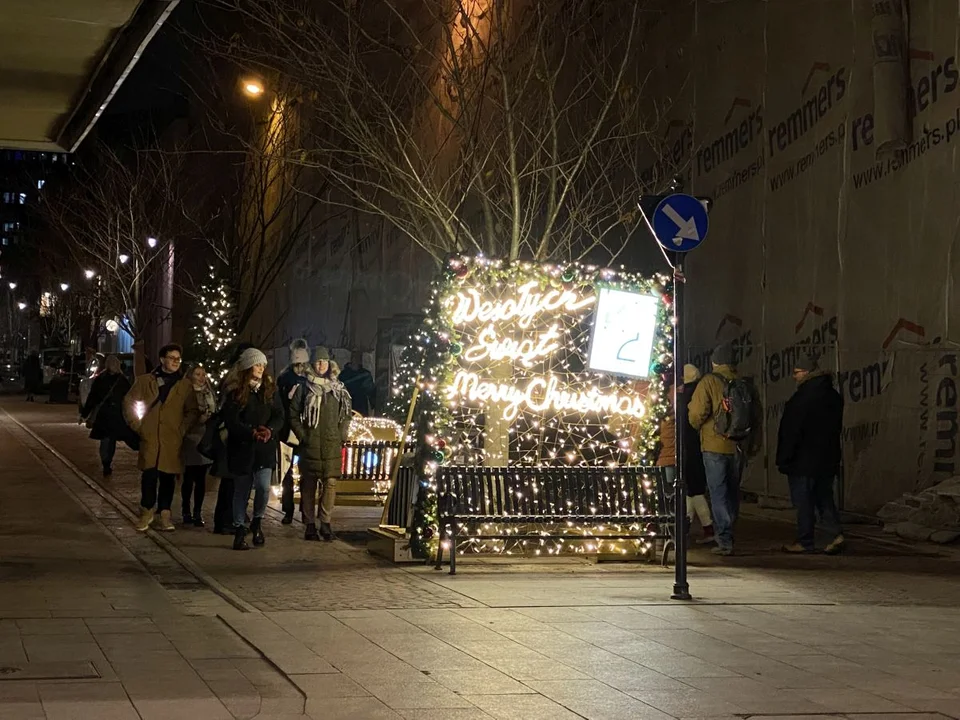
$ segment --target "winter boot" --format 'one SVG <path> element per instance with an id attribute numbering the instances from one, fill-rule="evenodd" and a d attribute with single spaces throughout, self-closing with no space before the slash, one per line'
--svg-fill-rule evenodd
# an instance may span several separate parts
<path id="1" fill-rule="evenodd" d="M 262 522 L 261 518 L 254 518 L 252 522 L 251 527 L 253 545 L 259 547 L 265 545 L 265 537 L 262 528 Z"/>
<path id="2" fill-rule="evenodd" d="M 192 514 L 188 511 L 183 511 L 182 522 L 184 526 L 192 525 L 194 521 Z"/>
<path id="3" fill-rule="evenodd" d="M 242 525 L 236 527 L 234 534 L 233 549 L 236 550 L 250 550 L 249 546 L 246 542 L 245 538 L 246 534 L 246 528 Z"/>
<path id="4" fill-rule="evenodd" d="M 153 509 L 141 508 L 141 515 L 135 529 L 139 532 L 146 532 L 150 527 L 154 520 L 155 514 Z"/>
<path id="5" fill-rule="evenodd" d="M 205 522 L 200 512 L 198 511 L 193 514 L 193 525 L 198 528 L 202 528 L 205 527 Z"/>
<path id="6" fill-rule="evenodd" d="M 330 523 L 320 523 L 320 534 L 325 542 L 332 542 L 336 537 L 332 530 Z"/>
<path id="7" fill-rule="evenodd" d="M 172 520 L 171 510 L 163 510 L 160 512 L 159 523 L 159 529 L 167 532 L 171 532 L 175 530 L 175 526 Z"/>
<path id="8" fill-rule="evenodd" d="M 112 467 L 108 466 L 104 466 L 103 469 L 103 477 L 106 478 L 111 477 L 113 472 Z"/>
<path id="9" fill-rule="evenodd" d="M 293 512 L 292 510 L 285 513 L 283 518 L 281 522 L 284 525 L 288 525 L 292 524 L 293 520 Z"/>
<path id="10" fill-rule="evenodd" d="M 306 527 L 304 539 L 308 541 L 318 541 L 320 538 L 319 534 L 318 534 L 316 525 L 310 522 Z"/>

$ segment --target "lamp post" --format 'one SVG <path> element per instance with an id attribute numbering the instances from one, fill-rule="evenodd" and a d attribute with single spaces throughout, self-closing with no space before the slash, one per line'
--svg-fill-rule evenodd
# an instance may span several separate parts
<path id="1" fill-rule="evenodd" d="M 13 292 L 17 287 L 17 282 L 9 282 L 8 285 L 9 290 L 7 298 L 8 320 L 8 330 L 10 342 L 11 360 L 15 361 L 19 361 L 18 353 L 16 351 L 16 345 L 14 337 L 14 330 L 13 313 L 12 309 L 13 303 L 12 298 Z"/>

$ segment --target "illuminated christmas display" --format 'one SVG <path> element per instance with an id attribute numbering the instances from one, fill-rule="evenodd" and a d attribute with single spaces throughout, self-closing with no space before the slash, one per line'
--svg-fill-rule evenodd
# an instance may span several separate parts
<path id="1" fill-rule="evenodd" d="M 392 417 L 405 418 L 415 385 L 420 387 L 414 427 L 422 479 L 412 538 L 413 548 L 424 556 L 433 553 L 437 539 L 435 471 L 442 466 L 632 466 L 653 464 L 659 424 L 669 407 L 660 375 L 671 366 L 672 311 L 670 279 L 665 276 L 647 276 L 574 263 L 561 265 L 457 256 L 448 259 L 434 284 L 424 323 L 406 350 L 392 394 Z M 650 308 L 648 320 L 625 312 L 599 312 L 598 297 L 611 290 L 634 303 L 620 307 Z M 593 371 L 591 367 L 617 367 L 621 375 Z"/>
<path id="2" fill-rule="evenodd" d="M 212 382 L 216 385 L 226 372 L 229 352 L 235 338 L 235 309 L 226 282 L 218 276 L 215 268 L 211 265 L 207 280 L 201 287 L 198 294 L 194 328 L 194 341 L 193 356 L 203 363 Z"/>

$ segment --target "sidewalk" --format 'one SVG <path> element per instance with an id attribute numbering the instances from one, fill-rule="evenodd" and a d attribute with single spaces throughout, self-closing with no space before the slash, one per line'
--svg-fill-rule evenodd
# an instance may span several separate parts
<path id="1" fill-rule="evenodd" d="M 517 720 L 724 718 L 776 715 L 844 716 L 858 720 L 960 717 L 960 591 L 956 565 L 940 557 L 908 554 L 904 549 L 854 546 L 849 557 L 785 558 L 766 547 L 770 538 L 748 540 L 746 555 L 724 563 L 698 555 L 690 579 L 697 603 L 679 605 L 666 600 L 673 574 L 637 565 L 545 564 L 483 564 L 467 558 L 454 578 L 422 566 L 400 568 L 378 561 L 354 543 L 304 544 L 297 529 L 269 522 L 267 547 L 247 553 L 230 552 L 228 539 L 190 528 L 154 538 L 131 531 L 129 503 L 136 504 L 136 475 L 127 454 L 103 496 L 0 410 L 0 456 L 6 465 L 0 496 L 10 522 L 0 526 L 0 666 L 46 662 L 42 647 L 59 660 L 88 661 L 101 678 L 0 680 L 0 718 L 187 717 L 194 716 L 322 719 Z M 30 407 L 11 399 L 0 403 L 91 479 L 97 468 L 95 446 L 64 408 Z M 87 516 L 60 483 L 93 510 Z M 39 519 L 37 496 L 50 504 Z"/>

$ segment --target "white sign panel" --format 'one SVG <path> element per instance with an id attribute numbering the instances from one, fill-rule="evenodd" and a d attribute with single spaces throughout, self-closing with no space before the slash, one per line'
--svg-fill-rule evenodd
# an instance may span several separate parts
<path id="1" fill-rule="evenodd" d="M 655 334 L 656 318 L 659 300 L 656 296 L 602 287 L 598 294 L 594 326 L 592 330 L 588 360 L 588 369 L 598 372 L 637 378 L 647 378 L 650 373 L 650 363 Z"/>

